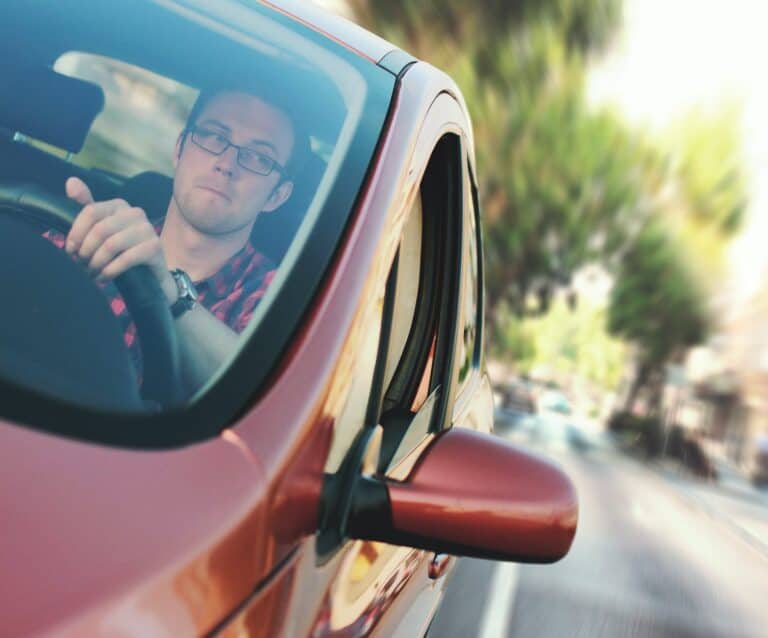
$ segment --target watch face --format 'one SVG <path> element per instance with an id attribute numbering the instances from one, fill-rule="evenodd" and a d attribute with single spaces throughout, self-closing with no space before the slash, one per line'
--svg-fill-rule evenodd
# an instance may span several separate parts
<path id="1" fill-rule="evenodd" d="M 191 301 L 196 302 L 198 299 L 198 294 L 196 289 L 190 277 L 186 272 L 182 272 L 182 276 L 185 282 L 186 288 L 186 295 Z"/>
<path id="2" fill-rule="evenodd" d="M 198 294 L 192 281 L 188 274 L 182 270 L 178 269 L 171 272 L 177 283 L 179 294 L 179 299 L 187 300 L 193 303 L 197 301 L 198 297 Z"/>

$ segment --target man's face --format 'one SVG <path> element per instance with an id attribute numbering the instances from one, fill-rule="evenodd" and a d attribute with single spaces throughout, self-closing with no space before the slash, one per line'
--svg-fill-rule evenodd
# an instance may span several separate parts
<path id="1" fill-rule="evenodd" d="M 281 177 L 278 168 L 265 176 L 249 171 L 237 162 L 237 150 L 231 146 L 218 156 L 196 145 L 189 134 L 182 145 L 181 137 L 177 143 L 174 165 L 176 169 L 173 191 L 173 198 L 179 212 L 189 224 L 201 232 L 210 235 L 226 235 L 250 226 L 261 211 L 273 211 L 288 198 L 292 189 L 292 182 L 284 182 L 278 187 Z M 227 138 L 231 142 L 266 155 L 284 167 L 290 158 L 294 142 L 292 127 L 287 117 L 278 109 L 249 94 L 237 92 L 225 92 L 215 96 L 207 102 L 194 125 Z"/>

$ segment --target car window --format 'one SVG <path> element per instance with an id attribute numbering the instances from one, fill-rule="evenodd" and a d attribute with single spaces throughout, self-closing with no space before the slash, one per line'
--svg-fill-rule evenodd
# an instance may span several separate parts
<path id="1" fill-rule="evenodd" d="M 383 381 L 383 385 L 386 389 L 390 386 L 411 331 L 414 317 L 419 301 L 419 284 L 422 261 L 423 231 L 423 211 L 422 200 L 419 195 L 415 201 L 407 217 L 397 253 L 397 262 L 394 269 L 392 321 Z"/>
<path id="2" fill-rule="evenodd" d="M 395 254 L 385 282 L 378 280 L 379 289 L 371 292 L 377 302 L 364 304 L 369 314 L 358 323 L 366 331 L 348 374 L 350 386 L 344 408 L 334 424 L 334 435 L 325 469 L 326 476 L 334 477 L 327 486 L 327 503 L 318 538 L 319 552 L 326 558 L 341 547 L 345 539 L 344 530 L 348 509 L 344 503 L 353 488 L 345 482 L 355 480 L 361 470 L 400 479 L 406 477 L 418 457 L 418 450 L 430 443 L 436 430 L 444 429 L 455 375 L 453 355 L 458 303 L 458 274 L 461 252 L 462 177 L 459 139 L 448 133 L 435 142 L 432 138 L 422 143 L 431 153 L 417 154 L 425 164 L 413 166 L 413 173 L 422 176 L 412 201 L 405 204 L 405 210 L 393 211 L 394 218 L 404 218 Z"/>
<path id="3" fill-rule="evenodd" d="M 382 452 L 379 470 L 389 473 L 433 431 L 442 428 L 443 409 L 450 395 L 452 362 L 448 355 L 451 347 L 456 308 L 455 291 L 449 282 L 456 281 L 456 271 L 460 261 L 453 252 L 460 233 L 461 172 L 456 161 L 458 150 L 456 137 L 448 135 L 442 138 L 435 147 L 423 176 L 418 197 L 408 214 L 391 274 L 389 294 L 392 300 L 391 327 L 384 376 L 384 393 L 379 421 L 383 428 Z"/>
<path id="4" fill-rule="evenodd" d="M 8 416 L 78 437 L 78 432 L 51 423 L 50 411 L 69 410 L 93 432 L 107 415 L 149 419 L 138 438 L 153 439 L 151 420 L 197 408 L 216 415 L 208 435 L 239 411 L 273 369 L 308 307 L 334 254 L 373 155 L 388 110 L 394 76 L 334 42 L 265 7 L 230 7 L 228 22 L 152 5 L 107 7 L 82 0 L 90 19 L 79 21 L 63 6 L 43 11 L 18 2 L 0 10 L 0 28 L 14 31 L 2 39 L 4 86 L 0 100 L 0 219 L 22 256 L 37 255 L 32 273 L 20 270 L 12 274 L 20 296 L 2 329 L 4 356 L 0 357 L 0 385 L 14 402 Z M 99 272 L 95 251 L 86 258 L 66 252 L 67 225 L 56 212 L 68 206 L 76 212 L 91 201 L 94 207 L 115 201 L 123 209 L 140 210 L 161 246 L 160 257 L 148 265 L 175 314 L 201 309 L 227 329 L 226 335 L 190 332 L 191 338 L 179 337 L 180 389 L 175 397 L 147 393 L 156 375 L 158 337 L 135 312 L 137 306 L 114 281 L 91 281 Z M 129 255 L 123 239 L 113 236 L 101 255 Z M 78 180 L 67 198 L 65 184 L 71 176 Z M 195 258 L 194 241 L 202 242 Z"/>
<path id="5" fill-rule="evenodd" d="M 70 158 L 72 162 L 86 168 L 92 168 L 120 175 L 134 175 L 144 171 L 156 171 L 172 178 L 174 172 L 171 151 L 199 92 L 193 88 L 138 66 L 105 56 L 76 51 L 71 51 L 59 56 L 52 69 L 66 76 L 78 78 L 98 85 L 104 93 L 104 107 L 91 126 L 81 151 Z"/>

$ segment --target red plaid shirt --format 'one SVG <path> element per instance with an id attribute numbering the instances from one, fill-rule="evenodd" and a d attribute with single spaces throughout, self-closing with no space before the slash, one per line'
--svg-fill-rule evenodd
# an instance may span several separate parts
<path id="1" fill-rule="evenodd" d="M 247 326 L 257 305 L 265 293 L 275 274 L 274 266 L 268 258 L 260 253 L 248 242 L 245 247 L 235 254 L 213 275 L 205 279 L 194 282 L 198 295 L 198 302 L 216 317 L 238 333 Z M 120 322 L 124 332 L 124 340 L 138 369 L 141 370 L 140 353 L 136 337 L 136 328 L 126 308 L 125 302 L 112 282 L 108 282 L 102 286 L 112 310 Z M 65 246 L 65 235 L 54 230 L 48 230 L 44 236 L 61 249 Z M 162 228 L 162 223 L 154 225 L 158 234 Z"/>

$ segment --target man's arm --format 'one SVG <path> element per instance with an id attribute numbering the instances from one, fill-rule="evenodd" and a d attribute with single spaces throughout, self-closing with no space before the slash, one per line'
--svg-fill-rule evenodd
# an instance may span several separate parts
<path id="1" fill-rule="evenodd" d="M 65 250 L 85 263 L 96 280 L 111 280 L 135 265 L 146 264 L 157 278 L 170 304 L 176 301 L 178 294 L 177 286 L 169 271 L 158 235 L 142 209 L 134 207 L 119 199 L 95 203 L 86 183 L 77 178 L 69 178 L 66 183 L 67 196 L 83 205 L 66 239 Z M 174 320 L 180 349 L 183 383 L 190 393 L 201 387 L 219 367 L 237 348 L 238 334 L 199 305 Z"/>
<path id="2" fill-rule="evenodd" d="M 238 334 L 199 304 L 174 320 L 181 357 L 182 379 L 185 388 L 190 394 L 201 387 L 236 349 L 238 344 Z M 175 296 L 171 299 L 175 302 Z"/>

